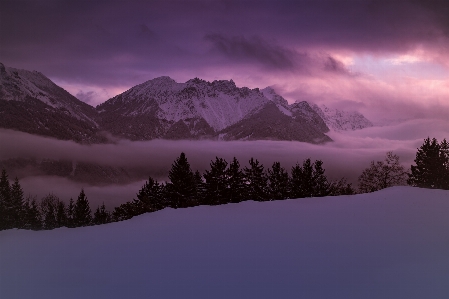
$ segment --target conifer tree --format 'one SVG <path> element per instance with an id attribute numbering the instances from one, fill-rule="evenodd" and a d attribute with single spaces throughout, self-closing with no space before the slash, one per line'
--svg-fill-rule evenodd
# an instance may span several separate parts
<path id="1" fill-rule="evenodd" d="M 91 225 L 92 221 L 92 215 L 88 200 L 83 189 L 82 189 L 74 206 L 73 221 L 73 225 L 76 227 L 87 226 Z"/>
<path id="2" fill-rule="evenodd" d="M 40 204 L 41 208 L 41 212 L 43 220 L 43 228 L 49 230 L 53 229 L 58 227 L 57 219 L 56 218 L 58 206 L 60 201 L 58 197 L 51 193 L 43 198 L 42 199 Z"/>
<path id="3" fill-rule="evenodd" d="M 30 197 L 27 197 L 26 201 L 25 199 L 24 207 L 22 215 L 22 228 L 32 230 L 38 230 L 42 229 L 42 223 L 41 216 L 38 205 L 35 198 L 31 199 Z"/>
<path id="4" fill-rule="evenodd" d="M 330 183 L 325 175 L 325 171 L 322 166 L 323 162 L 320 160 L 316 160 L 313 164 L 310 159 L 306 159 L 302 165 L 297 164 L 293 167 L 292 167 L 290 183 L 290 198 L 318 197 L 325 196 L 329 195 L 330 191 Z"/>
<path id="5" fill-rule="evenodd" d="M 306 159 L 303 163 L 302 166 L 298 163 L 293 167 L 291 171 L 290 188 L 290 198 L 300 198 L 309 197 L 313 196 L 314 192 L 313 187 L 313 167 L 310 159 Z"/>
<path id="6" fill-rule="evenodd" d="M 55 212 L 53 207 L 49 207 L 48 211 L 47 212 L 44 216 L 44 224 L 43 228 L 47 230 L 49 230 L 53 229 L 57 227 L 56 218 Z"/>
<path id="7" fill-rule="evenodd" d="M 11 197 L 11 189 L 9 181 L 8 176 L 5 169 L 3 169 L 0 178 L 0 230 L 12 228 L 13 224 L 13 220 L 10 215 L 11 215 L 10 209 L 11 209 L 10 205 Z"/>
<path id="8" fill-rule="evenodd" d="M 289 188 L 289 178 L 288 174 L 282 166 L 281 168 L 280 162 L 274 162 L 271 168 L 272 169 L 268 169 L 268 198 L 270 200 L 280 200 L 288 198 Z"/>
<path id="9" fill-rule="evenodd" d="M 59 201 L 57 205 L 56 212 L 56 227 L 68 227 L 68 220 L 67 216 L 66 209 L 64 202 L 60 201 Z"/>
<path id="10" fill-rule="evenodd" d="M 291 172 L 290 184 L 289 188 L 290 194 L 289 193 L 290 198 L 302 198 L 306 197 L 302 187 L 303 181 L 303 170 L 302 166 L 297 163 L 296 165 L 292 167 Z"/>
<path id="11" fill-rule="evenodd" d="M 211 205 L 225 204 L 228 200 L 228 186 L 227 173 L 226 169 L 228 163 L 222 158 L 216 157 L 216 161 L 211 161 L 210 166 L 210 170 L 206 170 L 204 177 L 205 181 L 204 186 L 205 192 L 204 203 Z"/>
<path id="12" fill-rule="evenodd" d="M 94 224 L 99 225 L 109 223 L 111 222 L 111 217 L 110 213 L 106 210 L 104 202 L 103 203 L 100 208 L 98 206 L 94 214 L 94 218 L 93 220 Z"/>
<path id="13" fill-rule="evenodd" d="M 447 155 L 448 149 L 447 141 L 444 139 L 440 145 L 434 137 L 431 141 L 429 136 L 418 150 L 415 161 L 416 165 L 411 165 L 411 173 L 408 181 L 409 185 L 425 188 L 449 189 L 449 170 L 448 166 L 449 162 L 449 156 Z"/>
<path id="14" fill-rule="evenodd" d="M 237 203 L 242 201 L 246 199 L 247 195 L 246 193 L 245 176 L 243 172 L 240 168 L 240 165 L 237 159 L 234 157 L 227 170 L 228 184 L 228 194 L 229 202 Z"/>
<path id="15" fill-rule="evenodd" d="M 21 228 L 23 224 L 22 218 L 24 201 L 24 193 L 19 182 L 18 178 L 16 177 L 14 182 L 11 186 L 10 197 L 10 211 L 11 215 L 10 215 L 12 223 L 12 226 L 16 228 Z"/>
<path id="16" fill-rule="evenodd" d="M 196 193 L 194 202 L 194 206 L 195 205 L 205 204 L 204 203 L 205 190 L 203 178 L 199 171 L 197 169 L 194 174 L 195 188 Z"/>
<path id="17" fill-rule="evenodd" d="M 66 210 L 67 220 L 67 227 L 71 228 L 75 227 L 73 222 L 74 212 L 74 208 L 75 206 L 73 198 L 70 198 L 70 200 Z"/>
<path id="18" fill-rule="evenodd" d="M 120 205 L 119 207 L 115 207 L 113 212 L 112 215 L 112 221 L 116 221 L 114 222 L 130 219 L 135 216 L 139 215 L 143 213 L 143 209 L 141 205 L 138 201 L 134 200 L 133 200 Z"/>
<path id="19" fill-rule="evenodd" d="M 264 167 L 256 158 L 256 161 L 252 157 L 249 161 L 249 167 L 245 167 L 243 171 L 245 176 L 246 192 L 249 200 L 262 201 L 266 200 L 267 181 L 267 177 L 264 171 Z"/>
<path id="20" fill-rule="evenodd" d="M 173 208 L 180 208 L 192 206 L 194 204 L 196 193 L 195 182 L 195 178 L 188 161 L 184 153 L 181 153 L 179 157 L 173 163 L 170 171 L 168 177 L 170 181 L 166 186 L 166 196 L 170 206 Z"/>
<path id="21" fill-rule="evenodd" d="M 325 170 L 323 167 L 323 162 L 320 160 L 316 160 L 314 164 L 313 179 L 315 192 L 314 192 L 313 196 L 318 197 L 323 197 L 328 195 L 330 191 L 330 184 L 325 174 Z"/>
<path id="22" fill-rule="evenodd" d="M 166 207 L 167 205 L 165 201 L 165 186 L 159 183 L 151 177 L 147 180 L 144 185 L 137 194 L 138 203 L 142 208 L 142 213 L 155 211 L 160 210 Z"/>

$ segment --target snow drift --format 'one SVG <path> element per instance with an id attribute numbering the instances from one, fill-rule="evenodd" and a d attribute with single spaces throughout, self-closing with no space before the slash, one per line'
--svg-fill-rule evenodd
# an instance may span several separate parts
<path id="1" fill-rule="evenodd" d="M 51 231 L 37 231 L 10 230 L 0 232 L 0 297 L 7 298 L 226 298 L 449 298 L 449 191 L 429 190 L 407 187 L 394 187 L 374 193 L 351 196 L 301 199 L 270 202 L 247 202 L 217 206 L 203 206 L 179 210 L 168 209 L 134 218 L 128 221 L 99 226 L 73 229 L 62 228 Z"/>

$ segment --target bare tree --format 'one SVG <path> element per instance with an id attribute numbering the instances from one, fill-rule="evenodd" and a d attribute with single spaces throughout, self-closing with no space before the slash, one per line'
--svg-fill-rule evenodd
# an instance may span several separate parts
<path id="1" fill-rule="evenodd" d="M 384 161 L 371 161 L 369 168 L 365 169 L 361 175 L 358 179 L 360 192 L 363 193 L 373 192 L 379 190 L 393 186 L 406 185 L 407 181 L 408 174 L 405 170 L 403 166 L 399 162 L 399 156 L 395 155 L 391 151 L 387 153 Z"/>

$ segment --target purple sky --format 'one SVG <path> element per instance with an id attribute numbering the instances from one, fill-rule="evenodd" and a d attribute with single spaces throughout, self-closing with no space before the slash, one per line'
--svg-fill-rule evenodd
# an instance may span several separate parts
<path id="1" fill-rule="evenodd" d="M 233 79 L 238 86 L 261 87 L 271 86 L 289 101 L 306 100 L 338 108 L 358 110 L 377 123 L 400 119 L 427 118 L 449 119 L 449 1 L 369 1 L 365 0 L 343 1 L 334 0 L 302 1 L 140 1 L 135 0 L 121 1 L 71 1 L 53 0 L 15 1 L 0 0 L 0 61 L 7 66 L 40 71 L 80 99 L 94 106 L 131 87 L 158 76 L 167 75 L 181 83 L 196 76 L 210 81 L 217 79 Z"/>

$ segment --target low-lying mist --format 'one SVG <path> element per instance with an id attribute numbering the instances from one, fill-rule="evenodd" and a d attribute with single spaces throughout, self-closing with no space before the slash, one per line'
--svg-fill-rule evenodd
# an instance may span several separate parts
<path id="1" fill-rule="evenodd" d="M 62 160 L 93 163 L 101 165 L 125 168 L 132 174 L 135 182 L 127 185 L 117 185 L 97 186 L 87 183 L 74 182 L 66 178 L 43 176 L 31 176 L 19 178 L 25 193 L 35 195 L 39 198 L 51 192 L 67 202 L 72 196 L 75 200 L 83 187 L 91 204 L 96 206 L 104 201 L 107 207 L 112 207 L 132 199 L 149 176 L 165 181 L 173 161 L 184 151 L 193 170 L 198 170 L 202 173 L 209 168 L 210 162 L 217 156 L 230 161 L 234 156 L 238 159 L 242 168 L 248 165 L 248 160 L 252 157 L 259 160 L 267 169 L 277 160 L 288 170 L 297 163 L 302 163 L 305 159 L 322 160 L 329 179 L 336 180 L 344 177 L 355 186 L 357 186 L 357 178 L 372 160 L 383 160 L 387 151 L 392 151 L 400 156 L 401 163 L 408 169 L 413 163 L 417 148 L 422 144 L 424 138 L 435 137 L 439 140 L 449 137 L 449 122 L 438 120 L 414 120 L 391 126 L 370 128 L 349 132 L 330 132 L 329 136 L 335 141 L 321 145 L 316 145 L 298 142 L 284 141 L 182 141 L 157 140 L 136 142 L 121 140 L 114 144 L 81 145 L 70 141 L 62 141 L 9 130 L 0 130 L 0 160 L 12 158 L 28 158 Z"/>

